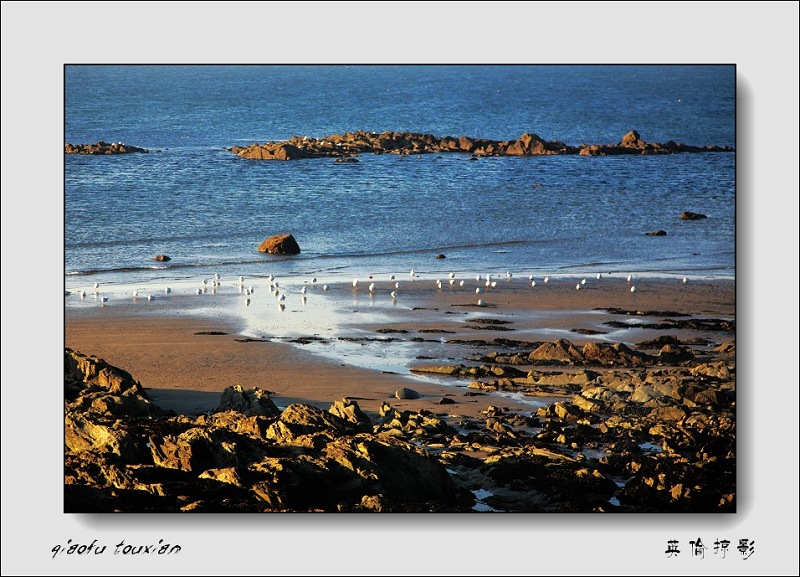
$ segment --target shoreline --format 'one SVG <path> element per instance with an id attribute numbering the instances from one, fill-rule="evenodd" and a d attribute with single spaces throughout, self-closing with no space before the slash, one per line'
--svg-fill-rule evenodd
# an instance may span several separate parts
<path id="1" fill-rule="evenodd" d="M 501 403 L 514 411 L 529 412 L 538 408 L 530 399 L 497 394 L 464 397 L 469 381 L 452 377 L 412 374 L 409 369 L 420 365 L 459 362 L 493 346 L 469 344 L 504 339 L 537 342 L 565 338 L 579 347 L 588 342 L 621 342 L 633 344 L 665 334 L 663 330 L 640 328 L 608 328 L 607 321 L 631 322 L 641 319 L 597 309 L 606 308 L 691 314 L 698 318 L 735 319 L 735 282 L 726 280 L 680 282 L 674 279 L 636 279 L 638 292 L 630 293 L 625 278 L 589 278 L 579 291 L 570 279 L 557 278 L 530 288 L 528 278 L 498 279 L 498 286 L 475 295 L 476 278 L 465 279 L 465 287 L 444 285 L 439 291 L 431 279 L 402 280 L 374 279 L 376 293 L 370 297 L 365 276 L 356 290 L 344 283 L 331 284 L 326 292 L 318 285 L 291 278 L 280 284 L 288 305 L 283 311 L 265 285 L 266 279 L 251 279 L 256 286 L 248 307 L 233 281 L 222 281 L 217 294 L 160 296 L 154 301 L 129 298 L 108 306 L 65 307 L 65 346 L 78 352 L 99 357 L 130 372 L 146 388 L 156 404 L 188 415 L 214 410 L 225 387 L 238 384 L 245 388 L 259 387 L 272 392 L 279 407 L 303 401 L 325 409 L 342 396 L 357 399 L 363 410 L 375 413 L 385 400 L 400 409 L 430 410 L 438 414 L 474 417 L 489 405 Z M 735 331 L 727 334 L 683 329 L 668 332 L 682 340 L 706 336 L 714 345 L 735 337 Z M 422 393 L 423 399 L 402 400 L 391 397 L 396 389 L 407 386 Z M 467 321 L 489 317 L 506 324 L 479 327 Z M 387 295 L 394 281 L 402 283 L 396 300 Z M 445 395 L 458 402 L 450 405 L 437 405 Z M 209 331 L 225 332 L 224 336 L 196 334 Z M 483 297 L 488 306 L 476 307 L 477 297 Z M 604 334 L 582 334 L 572 330 L 598 331 Z M 237 342 L 244 337 L 267 342 Z M 308 294 L 299 293 L 304 284 Z"/>

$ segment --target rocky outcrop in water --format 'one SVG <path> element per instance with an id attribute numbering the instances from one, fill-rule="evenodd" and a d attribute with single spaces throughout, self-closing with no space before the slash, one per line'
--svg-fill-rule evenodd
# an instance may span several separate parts
<path id="1" fill-rule="evenodd" d="M 734 148 L 715 146 L 692 146 L 670 141 L 664 144 L 644 142 L 636 131 L 631 130 L 616 144 L 571 146 L 557 140 L 548 141 L 535 134 L 525 133 L 518 139 L 500 141 L 467 137 L 438 137 L 431 134 L 387 131 L 381 133 L 360 131 L 332 135 L 319 138 L 295 136 L 286 141 L 255 144 L 245 147 L 233 146 L 229 150 L 241 158 L 261 160 L 288 160 L 331 157 L 339 159 L 367 153 L 411 155 L 456 152 L 469 154 L 473 157 L 498 156 L 527 156 L 577 154 L 587 156 L 631 154 L 666 154 L 708 152 L 732 152 Z"/>
<path id="2" fill-rule="evenodd" d="M 264 240 L 258 247 L 258 251 L 271 254 L 286 255 L 293 255 L 300 254 L 301 250 L 293 235 L 288 233 L 271 236 Z"/>
<path id="3" fill-rule="evenodd" d="M 133 153 L 148 153 L 148 149 L 140 148 L 135 146 L 127 145 L 121 142 L 111 143 L 107 143 L 101 140 L 94 144 L 65 144 L 65 154 L 100 155 L 111 155 Z"/>

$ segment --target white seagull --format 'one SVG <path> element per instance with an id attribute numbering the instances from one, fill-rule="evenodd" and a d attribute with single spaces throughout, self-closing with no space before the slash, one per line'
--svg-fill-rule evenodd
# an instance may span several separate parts
<path id="1" fill-rule="evenodd" d="M 485 303 L 484 302 L 482 299 L 479 299 L 477 303 L 479 307 L 480 306 L 484 306 Z"/>
<path id="2" fill-rule="evenodd" d="M 155 296 L 151 294 L 149 294 L 147 298 L 148 302 L 149 301 L 155 300 Z"/>
<path id="3" fill-rule="evenodd" d="M 477 295 L 478 294 L 481 293 L 481 289 L 480 287 L 476 287 L 475 291 Z"/>
<path id="4" fill-rule="evenodd" d="M 581 288 L 581 284 L 579 283 L 577 284 L 576 285 L 576 290 L 580 290 Z"/>
<path id="5" fill-rule="evenodd" d="M 167 294 L 171 293 L 171 289 L 172 290 L 168 285 L 166 288 L 165 286 L 165 294 Z"/>
<path id="6" fill-rule="evenodd" d="M 549 281 L 549 276 L 546 276 L 544 279 L 544 283 L 548 283 Z"/>
<path id="7" fill-rule="evenodd" d="M 327 291 L 328 290 L 328 286 L 329 285 L 325 284 L 323 286 L 323 291 Z"/>
<path id="8" fill-rule="evenodd" d="M 369 288 L 368 286 L 368 291 L 371 293 L 373 293 L 375 289 L 375 285 L 374 283 L 370 283 Z"/>
<path id="9" fill-rule="evenodd" d="M 307 287 L 305 286 L 303 286 L 300 291 L 302 294 L 306 294 L 307 290 Z"/>
<path id="10" fill-rule="evenodd" d="M 358 279 L 356 278 L 355 278 L 352 283 L 352 286 L 355 288 L 357 288 L 358 283 Z"/>
<path id="11" fill-rule="evenodd" d="M 636 288 L 635 286 L 631 286 L 630 291 L 631 293 L 636 292 Z"/>
<path id="12" fill-rule="evenodd" d="M 390 294 L 390 295 L 392 299 L 396 299 L 397 298 L 397 294 L 396 291 L 392 291 Z"/>

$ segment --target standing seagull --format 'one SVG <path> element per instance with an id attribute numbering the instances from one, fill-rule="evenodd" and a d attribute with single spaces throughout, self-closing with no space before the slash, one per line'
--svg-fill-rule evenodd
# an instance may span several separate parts
<path id="1" fill-rule="evenodd" d="M 631 286 L 630 291 L 631 293 L 636 292 L 636 288 L 635 286 Z"/>

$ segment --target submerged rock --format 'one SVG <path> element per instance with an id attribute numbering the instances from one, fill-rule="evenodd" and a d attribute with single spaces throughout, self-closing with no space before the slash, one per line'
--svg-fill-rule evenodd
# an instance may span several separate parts
<path id="1" fill-rule="evenodd" d="M 146 149 L 124 144 L 120 142 L 110 144 L 101 140 L 94 144 L 65 144 L 65 154 L 100 155 L 111 155 L 133 153 L 146 153 L 150 152 Z"/>

